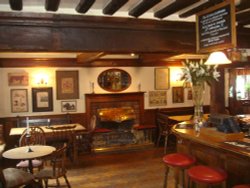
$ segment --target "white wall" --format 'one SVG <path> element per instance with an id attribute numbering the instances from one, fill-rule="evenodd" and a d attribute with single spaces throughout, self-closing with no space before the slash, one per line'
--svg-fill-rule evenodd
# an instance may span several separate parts
<path id="1" fill-rule="evenodd" d="M 95 93 L 109 93 L 98 86 L 97 82 L 97 78 L 100 73 L 105 70 L 110 69 L 106 67 L 105 68 L 100 68 L 0 68 L 0 80 L 1 78 L 0 87 L 0 117 L 22 116 L 43 115 L 57 114 L 61 114 L 61 100 L 56 100 L 56 89 L 55 70 L 79 70 L 79 91 L 80 97 L 77 101 L 77 113 L 85 113 L 85 101 L 84 94 L 91 93 L 91 82 L 94 82 L 95 88 Z M 132 81 L 131 86 L 123 92 L 134 92 L 138 91 L 138 84 L 141 83 L 141 91 L 145 91 L 145 109 L 156 108 L 160 108 L 183 107 L 192 106 L 192 100 L 187 100 L 187 95 L 188 89 L 184 89 L 184 103 L 172 103 L 172 86 L 182 86 L 184 82 L 180 81 L 176 81 L 176 73 L 180 72 L 180 68 L 174 67 L 170 67 L 170 87 L 167 91 L 167 105 L 159 107 L 149 107 L 148 102 L 148 91 L 154 91 L 154 81 L 155 67 L 120 67 L 131 75 Z M 34 82 L 34 76 L 39 73 L 43 72 L 48 75 L 49 79 L 47 87 L 53 87 L 53 100 L 54 112 L 32 112 L 32 104 L 31 87 L 38 87 Z M 28 89 L 28 93 L 29 111 L 24 113 L 11 113 L 10 89 Z M 12 73 L 15 72 L 25 72 L 29 73 L 29 78 L 30 82 L 29 86 L 8 86 L 8 73 Z M 209 88 L 206 84 L 205 93 L 205 99 L 204 104 L 207 105 L 210 103 L 210 93 Z"/>

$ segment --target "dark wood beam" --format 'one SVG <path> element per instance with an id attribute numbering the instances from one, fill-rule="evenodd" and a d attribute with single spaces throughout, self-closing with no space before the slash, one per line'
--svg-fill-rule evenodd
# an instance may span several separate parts
<path id="1" fill-rule="evenodd" d="M 45 5 L 45 9 L 48 11 L 57 11 L 59 7 L 60 1 L 61 0 L 46 0 Z"/>
<path id="2" fill-rule="evenodd" d="M 209 8 L 210 7 L 214 6 L 219 3 L 223 2 L 223 0 L 211 0 L 206 2 L 202 4 L 201 4 L 198 6 L 187 11 L 180 14 L 179 15 L 180 18 L 186 18 L 195 14 L 201 11 Z"/>
<path id="3" fill-rule="evenodd" d="M 103 14 L 112 15 L 118 10 L 125 4 L 129 1 L 127 0 L 110 0 L 108 4 L 105 6 L 103 10 Z"/>
<path id="4" fill-rule="evenodd" d="M 90 63 L 96 60 L 105 55 L 105 53 L 101 52 L 91 52 L 87 53 L 82 53 L 77 56 L 77 63 L 82 63 L 82 64 L 86 63 Z"/>
<path id="5" fill-rule="evenodd" d="M 129 15 L 136 17 L 138 17 L 154 6 L 160 2 L 162 1 L 160 0 L 144 0 L 139 3 L 139 4 L 129 11 Z"/>
<path id="6" fill-rule="evenodd" d="M 9 0 L 10 8 L 13 10 L 22 10 L 23 6 L 22 0 Z"/>
<path id="7" fill-rule="evenodd" d="M 238 22 L 238 26 L 243 26 L 249 24 L 250 24 L 250 11 L 244 11 L 246 12 L 242 12 L 238 14 L 236 14 L 236 21 Z"/>
<path id="8" fill-rule="evenodd" d="M 161 19 L 170 15 L 176 12 L 180 11 L 180 10 L 192 5 L 200 0 L 176 0 L 176 1 L 154 13 L 154 16 Z"/>
<path id="9" fill-rule="evenodd" d="M 94 4 L 95 0 L 81 0 L 77 6 L 75 10 L 80 13 L 85 13 L 90 9 L 93 4 Z"/>
<path id="10" fill-rule="evenodd" d="M 248 0 L 241 0 L 239 5 L 236 6 L 236 12 L 243 11 L 250 8 L 250 1 Z"/>

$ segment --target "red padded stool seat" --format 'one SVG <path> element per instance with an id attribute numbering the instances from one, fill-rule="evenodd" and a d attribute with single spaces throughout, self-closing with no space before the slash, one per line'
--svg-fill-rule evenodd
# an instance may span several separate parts
<path id="1" fill-rule="evenodd" d="M 236 185 L 232 187 L 234 188 L 250 188 L 250 184 L 247 184 L 243 185 Z"/>
<path id="2" fill-rule="evenodd" d="M 223 183 L 223 186 L 225 186 L 225 181 L 227 178 L 227 174 L 224 170 L 216 168 L 214 168 L 202 165 L 198 165 L 198 166 L 191 167 L 188 171 L 187 170 L 188 176 L 191 181 L 192 182 L 204 184 L 209 185 L 218 184 Z"/>
<path id="3" fill-rule="evenodd" d="M 182 171 L 182 184 L 184 185 L 185 180 L 184 179 L 184 171 L 187 167 L 188 168 L 196 162 L 195 158 L 186 154 L 178 153 L 174 153 L 172 154 L 168 154 L 163 157 L 163 162 L 165 163 L 166 167 L 164 183 L 164 187 L 167 187 L 167 178 L 169 170 L 169 167 L 173 167 L 178 169 Z M 179 179 L 179 175 L 177 171 L 176 170 L 175 177 L 175 185 L 178 186 Z"/>

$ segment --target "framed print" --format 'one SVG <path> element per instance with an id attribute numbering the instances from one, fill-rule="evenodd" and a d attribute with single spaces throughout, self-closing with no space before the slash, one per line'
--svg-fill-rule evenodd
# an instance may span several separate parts
<path id="1" fill-rule="evenodd" d="M 73 100 L 71 101 L 61 101 L 61 111 L 64 112 L 76 112 L 77 110 L 77 102 Z"/>
<path id="2" fill-rule="evenodd" d="M 149 105 L 150 107 L 157 106 L 166 106 L 167 104 L 167 91 L 149 91 Z"/>
<path id="3" fill-rule="evenodd" d="M 78 75 L 78 71 L 56 71 L 56 82 L 57 94 L 57 98 L 58 100 L 65 99 L 78 99 L 79 97 L 79 86 Z"/>
<path id="4" fill-rule="evenodd" d="M 167 68 L 155 68 L 155 89 L 158 90 L 165 90 L 169 89 L 169 69 Z"/>
<path id="5" fill-rule="evenodd" d="M 11 112 L 14 113 L 24 112 L 28 112 L 28 94 L 27 89 L 11 89 Z"/>
<path id="6" fill-rule="evenodd" d="M 32 88 L 32 98 L 33 108 L 33 112 L 38 112 L 53 111 L 53 98 L 52 87 L 47 87 L 45 88 Z"/>
<path id="7" fill-rule="evenodd" d="M 29 77 L 28 73 L 24 72 L 17 72 L 15 73 L 8 73 L 8 85 L 11 86 L 28 86 L 29 84 Z"/>
<path id="8" fill-rule="evenodd" d="M 184 88 L 182 87 L 172 87 L 172 91 L 173 103 L 184 103 Z"/>

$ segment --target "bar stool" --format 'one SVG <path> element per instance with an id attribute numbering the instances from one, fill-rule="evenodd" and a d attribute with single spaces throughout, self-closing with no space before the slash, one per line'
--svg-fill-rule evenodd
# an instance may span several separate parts
<path id="1" fill-rule="evenodd" d="M 167 182 L 169 170 L 170 166 L 171 167 L 175 168 L 175 187 L 177 187 L 179 182 L 179 177 L 178 170 L 181 170 L 182 174 L 182 182 L 183 186 L 185 184 L 184 175 L 184 170 L 188 168 L 196 162 L 195 158 L 194 158 L 191 156 L 185 154 L 179 153 L 174 153 L 172 154 L 168 154 L 163 157 L 163 161 L 165 164 L 165 173 L 164 184 L 164 188 L 168 187 L 167 186 Z"/>
<path id="2" fill-rule="evenodd" d="M 218 184 L 222 184 L 223 187 L 227 187 L 226 186 L 227 173 L 224 170 L 210 167 L 202 165 L 198 165 L 198 166 L 191 167 L 191 168 L 187 170 L 188 178 L 188 187 L 190 187 L 190 182 L 192 188 L 192 183 L 198 183 L 208 185 L 209 188 L 212 185 Z"/>
<path id="3" fill-rule="evenodd" d="M 241 184 L 243 185 L 236 185 L 232 187 L 234 188 L 250 188 L 250 184 L 243 184 L 245 185 Z"/>

